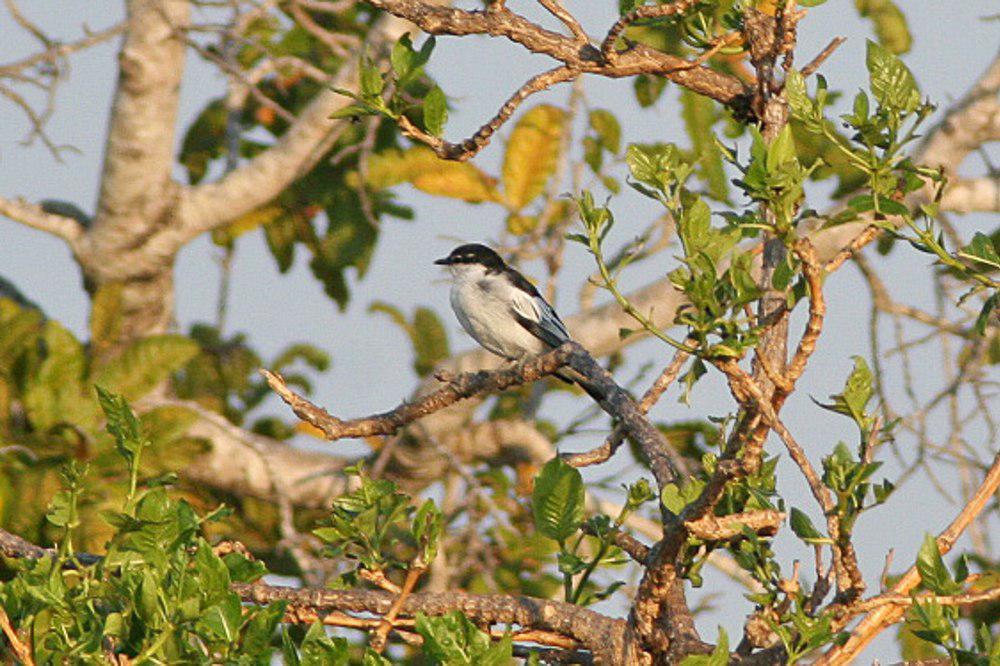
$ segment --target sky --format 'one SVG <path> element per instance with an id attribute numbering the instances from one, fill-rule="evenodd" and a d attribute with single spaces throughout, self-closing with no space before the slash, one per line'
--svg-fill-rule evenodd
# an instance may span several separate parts
<path id="1" fill-rule="evenodd" d="M 331 352 L 334 367 L 318 381 L 314 400 L 339 416 L 356 416 L 389 409 L 416 386 L 406 336 L 383 317 L 367 313 L 369 303 L 383 299 L 408 311 L 427 304 L 443 315 L 454 351 L 473 347 L 448 310 L 448 287 L 433 259 L 444 255 L 459 241 L 489 241 L 498 238 L 505 217 L 499 207 L 465 205 L 403 188 L 400 198 L 417 210 L 415 222 L 387 221 L 367 277 L 352 281 L 352 301 L 345 312 L 339 312 L 309 273 L 301 254 L 291 273 L 279 275 L 260 235 L 240 239 L 233 271 L 227 330 L 245 331 L 266 359 L 293 341 L 308 341 Z M 115 69 L 116 44 L 110 43 L 73 57 L 69 78 L 63 82 L 48 130 L 56 142 L 76 147 L 57 164 L 41 144 L 21 145 L 28 128 L 23 115 L 9 103 L 0 103 L 0 194 L 35 201 L 49 197 L 71 201 L 90 212 L 95 202 Z M 901 2 L 914 35 L 914 49 L 905 56 L 925 95 L 944 107 L 962 95 L 997 52 L 999 23 L 980 20 L 997 10 L 991 2 Z M 820 348 L 784 414 L 815 463 L 838 438 L 854 441 L 844 420 L 814 407 L 809 396 L 821 399 L 839 390 L 851 366 L 850 355 L 867 353 L 867 290 L 853 269 L 844 269 L 828 280 L 829 316 Z M 446 137 L 455 141 L 472 133 L 526 79 L 550 66 L 543 57 L 529 55 L 504 40 L 476 38 L 440 39 L 429 70 L 453 102 Z M 81 337 L 86 335 L 87 303 L 74 262 L 60 240 L 0 218 L 0 274 Z M 922 478 L 904 486 L 887 506 L 861 519 L 856 535 L 868 581 L 875 584 L 888 545 L 896 545 L 896 563 L 910 562 L 925 532 L 941 530 L 956 510 Z M 832 86 L 851 94 L 865 83 L 864 51 L 871 25 L 858 18 L 852 3 L 834 0 L 814 9 L 801 23 L 798 62 L 806 62 L 837 34 L 849 39 L 822 68 Z M 672 98 L 644 111 L 635 104 L 629 81 L 585 80 L 587 100 L 594 107 L 614 108 L 622 119 L 626 141 L 684 140 L 678 109 Z M 176 268 L 178 329 L 184 331 L 195 321 L 214 321 L 219 271 L 217 249 L 204 237 L 182 251 Z M 123 16 L 122 1 L 29 0 L 22 9 L 59 39 L 71 40 L 85 26 L 98 30 Z M 933 304 L 925 256 L 898 250 L 883 265 L 896 297 L 920 306 Z M 656 418 L 698 418 L 726 413 L 731 407 L 721 382 L 706 381 L 695 390 L 690 409 L 677 403 L 675 391 L 667 394 L 653 413 Z M 191 55 L 183 87 L 179 137 L 206 100 L 224 90 L 223 78 Z M 576 289 L 593 267 L 583 248 L 571 246 L 556 305 L 565 315 L 575 311 Z M 617 243 L 627 242 L 657 211 L 640 198 L 625 196 L 610 202 L 618 220 Z M 716 601 L 718 608 L 698 620 L 709 639 L 721 623 L 733 637 L 748 606 L 731 593 Z M 612 22 L 618 2 L 565 2 L 594 35 Z M 29 54 L 34 45 L 0 13 L 0 64 Z M 791 466 L 781 464 L 781 488 L 794 506 L 811 507 L 807 489 Z M 648 359 L 663 363 L 668 352 L 650 340 L 630 352 L 631 369 Z M 780 556 L 811 562 L 811 554 L 786 533 L 776 541 Z M 475 161 L 483 170 L 498 172 L 503 140 L 495 140 Z M 963 230 L 993 230 L 997 217 L 971 216 L 957 219 Z M 895 657 L 892 642 L 884 637 L 865 654 L 866 660 Z M 621 457 L 587 478 L 636 472 Z M 652 266 L 626 279 L 625 286 L 637 286 L 672 267 Z M 937 371 L 933 364 L 916 364 L 916 384 L 933 386 Z M 564 103 L 569 88 L 562 86 L 526 103 Z M 510 8 L 547 21 L 528 1 L 508 2 Z M 569 403 L 557 400 L 548 406 L 550 416 L 561 418 Z M 584 449 L 597 435 L 568 442 L 567 449 Z M 361 445 L 338 443 L 337 452 L 362 453 Z M 830 185 L 814 187 L 819 209 Z M 952 488 L 955 476 L 942 468 L 941 477 Z"/>

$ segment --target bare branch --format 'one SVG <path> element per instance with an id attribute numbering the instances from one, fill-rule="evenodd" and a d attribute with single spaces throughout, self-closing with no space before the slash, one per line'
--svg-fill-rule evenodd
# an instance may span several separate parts
<path id="1" fill-rule="evenodd" d="M 469 138 L 459 143 L 451 143 L 425 132 L 416 126 L 405 116 L 401 115 L 397 121 L 400 129 L 405 135 L 430 147 L 440 158 L 464 161 L 475 155 L 489 143 L 494 133 L 512 116 L 514 112 L 529 96 L 547 89 L 558 83 L 575 80 L 581 73 L 568 67 L 560 67 L 533 77 L 520 88 L 505 102 L 496 115 Z"/>
<path id="2" fill-rule="evenodd" d="M 741 536 L 745 527 L 761 535 L 774 536 L 785 518 L 785 513 L 772 510 L 756 510 L 722 516 L 706 515 L 694 520 L 684 521 L 684 527 L 689 535 L 706 541 L 717 542 L 732 540 Z"/>
<path id="3" fill-rule="evenodd" d="M 589 451 L 562 455 L 563 460 L 572 466 L 581 467 L 604 463 L 611 458 L 625 439 L 626 433 L 624 428 L 618 425 L 602 444 L 598 447 Z M 643 414 L 647 413 L 676 378 L 690 354 L 683 350 L 677 350 L 672 360 L 649 389 L 645 393 L 639 403 L 639 408 Z M 695 340 L 687 340 L 687 344 L 696 345 Z"/>
<path id="4" fill-rule="evenodd" d="M 833 53 L 838 48 L 846 41 L 845 37 L 838 36 L 832 39 L 830 43 L 815 57 L 806 66 L 802 68 L 801 73 L 803 77 L 808 77 L 819 69 L 822 65 Z"/>
<path id="5" fill-rule="evenodd" d="M 559 0 L 538 0 L 542 6 L 566 26 L 579 43 L 584 44 L 589 44 L 589 38 L 582 26 L 576 18 L 562 6 Z"/>
<path id="6" fill-rule="evenodd" d="M 0 78 L 14 76 L 21 73 L 26 69 L 33 67 L 41 63 L 53 63 L 67 56 L 104 42 L 122 33 L 126 25 L 122 22 L 100 31 L 87 33 L 87 36 L 73 42 L 61 43 L 51 43 L 48 48 L 21 59 L 0 65 Z"/>
<path id="7" fill-rule="evenodd" d="M 382 414 L 346 421 L 334 417 L 290 390 L 280 377 L 266 370 L 261 370 L 272 389 L 291 407 L 298 417 L 321 430 L 327 439 L 334 441 L 342 438 L 392 434 L 413 421 L 443 409 L 459 401 L 487 392 L 494 392 L 540 379 L 567 365 L 583 375 L 606 396 L 600 407 L 622 422 L 646 455 L 658 483 L 661 487 L 678 478 L 679 458 L 662 435 L 646 418 L 632 398 L 616 384 L 608 372 L 601 367 L 585 349 L 575 342 L 568 342 L 555 349 L 527 360 L 514 368 L 463 374 L 456 376 L 441 373 L 438 378 L 446 383 L 444 387 Z"/>
<path id="8" fill-rule="evenodd" d="M 0 197 L 0 213 L 10 219 L 51 234 L 63 239 L 73 247 L 77 243 L 84 233 L 84 228 L 76 219 L 46 211 L 41 205 L 30 203 L 21 198 L 11 199 Z"/>
<path id="9" fill-rule="evenodd" d="M 689 61 L 640 45 L 616 54 L 612 61 L 588 44 L 582 47 L 576 37 L 567 37 L 545 29 L 502 6 L 492 6 L 488 11 L 472 11 L 453 8 L 416 0 L 366 0 L 372 5 L 389 13 L 411 21 L 430 34 L 466 35 L 481 34 L 504 37 L 523 46 L 531 52 L 550 56 L 572 69 L 613 78 L 628 77 L 643 73 L 665 77 L 694 91 L 712 98 L 724 104 L 735 104 L 744 93 L 743 85 L 736 78 L 702 67 L 691 67 Z"/>

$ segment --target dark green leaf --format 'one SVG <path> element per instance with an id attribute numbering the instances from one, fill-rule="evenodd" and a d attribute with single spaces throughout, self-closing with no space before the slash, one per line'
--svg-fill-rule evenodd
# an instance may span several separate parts
<path id="1" fill-rule="evenodd" d="M 822 534 L 813 524 L 810 518 L 803 512 L 793 506 L 790 513 L 790 524 L 791 528 L 796 535 L 806 543 L 811 545 L 822 544 L 829 544 L 833 541 Z"/>

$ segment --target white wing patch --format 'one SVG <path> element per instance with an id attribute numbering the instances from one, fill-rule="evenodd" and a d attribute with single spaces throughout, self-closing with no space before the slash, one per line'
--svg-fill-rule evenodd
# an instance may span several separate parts
<path id="1" fill-rule="evenodd" d="M 552 347 L 556 347 L 569 340 L 570 336 L 563 323 L 552 307 L 541 297 L 534 297 L 518 289 L 511 289 L 510 298 L 511 309 L 514 313 L 524 319 L 537 325 L 539 331 L 531 331 L 543 338 L 544 342 Z"/>

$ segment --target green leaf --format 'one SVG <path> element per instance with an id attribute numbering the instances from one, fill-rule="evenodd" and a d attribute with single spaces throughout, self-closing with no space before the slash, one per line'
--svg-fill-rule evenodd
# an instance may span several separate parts
<path id="1" fill-rule="evenodd" d="M 414 538 L 420 548 L 419 563 L 415 562 L 416 566 L 427 567 L 435 560 L 444 522 L 443 516 L 432 500 L 428 499 L 421 505 L 413 519 L 413 530 Z"/>
<path id="2" fill-rule="evenodd" d="M 362 662 L 362 666 L 393 666 L 392 662 L 386 658 L 371 649 L 366 647 Z"/>
<path id="3" fill-rule="evenodd" d="M 916 566 L 924 586 L 933 593 L 944 595 L 954 594 L 960 591 L 960 586 L 956 584 L 943 561 L 935 536 L 927 534 L 918 553 Z"/>
<path id="4" fill-rule="evenodd" d="M 223 602 L 211 606 L 205 610 L 198 623 L 200 629 L 228 643 L 233 643 L 238 639 L 240 627 L 242 622 L 242 608 L 239 597 L 233 593 L 229 593 Z"/>
<path id="5" fill-rule="evenodd" d="M 976 332 L 981 336 L 985 334 L 991 318 L 993 311 L 1000 308 L 1000 290 L 986 300 L 977 318 L 975 325 Z"/>
<path id="6" fill-rule="evenodd" d="M 411 330 L 411 338 L 415 354 L 414 368 L 418 375 L 422 377 L 430 374 L 438 363 L 450 356 L 449 344 L 446 329 L 437 314 L 431 309 L 424 307 L 418 307 L 414 314 Z"/>
<path id="7" fill-rule="evenodd" d="M 143 447 L 149 444 L 148 440 L 143 436 L 139 422 L 127 401 L 123 396 L 111 393 L 99 384 L 96 388 L 99 403 L 107 419 L 107 430 L 114 437 L 119 454 L 131 464 Z"/>
<path id="8" fill-rule="evenodd" d="M 446 96 L 440 88 L 435 85 L 427 94 L 424 99 L 423 110 L 423 118 L 425 127 L 429 133 L 435 136 L 441 136 L 448 118 L 448 112 Z"/>
<path id="9" fill-rule="evenodd" d="M 341 637 L 331 637 L 327 636 L 323 625 L 318 621 L 311 625 L 300 647 L 300 662 L 302 666 L 347 666 L 349 657 L 347 640 Z"/>
<path id="10" fill-rule="evenodd" d="M 284 615 L 287 605 L 286 601 L 279 601 L 257 609 L 253 614 L 244 631 L 240 644 L 242 654 L 260 659 L 270 663 L 272 638 Z"/>
<path id="11" fill-rule="evenodd" d="M 562 542 L 574 533 L 583 519 L 584 501 L 584 488 L 580 471 L 566 463 L 560 457 L 555 457 L 544 466 L 536 479 L 532 499 L 535 526 L 541 534 L 557 541 Z"/>
<path id="12" fill-rule="evenodd" d="M 136 400 L 143 397 L 166 380 L 171 374 L 182 367 L 199 352 L 198 344 L 188 338 L 178 335 L 158 335 L 136 340 L 131 344 L 118 356 L 110 361 L 97 373 L 93 381 L 111 392 L 119 394 L 128 400 Z"/>
<path id="13" fill-rule="evenodd" d="M 500 641 L 494 644 L 489 635 L 479 629 L 460 611 L 454 611 L 439 617 L 433 617 L 418 613 L 416 618 L 415 629 L 424 639 L 423 651 L 426 655 L 443 666 L 507 666 L 512 658 L 512 642 L 509 634 Z"/>
<path id="14" fill-rule="evenodd" d="M 588 118 L 589 125 L 596 133 L 601 145 L 612 154 L 616 154 L 620 151 L 621 145 L 621 128 L 618 120 L 612 112 L 604 109 L 594 109 L 589 113 Z"/>
<path id="15" fill-rule="evenodd" d="M 728 637 L 724 629 L 720 626 L 718 629 L 719 633 L 718 641 L 710 655 L 690 655 L 684 658 L 680 663 L 681 666 L 726 666 L 729 662 L 729 650 Z"/>
<path id="16" fill-rule="evenodd" d="M 892 0 L 855 0 L 856 7 L 860 15 L 871 20 L 879 43 L 886 47 L 891 52 L 898 55 L 909 51 L 912 44 L 912 38 L 905 15 Z"/>
<path id="17" fill-rule="evenodd" d="M 502 168 L 502 177 L 505 201 L 511 210 L 518 211 L 539 196 L 555 169 L 558 157 L 562 150 L 562 142 L 566 126 L 566 112 L 556 107 L 543 104 L 533 108 L 523 115 L 515 126 L 508 141 Z"/>
<path id="18" fill-rule="evenodd" d="M 920 95 L 913 75 L 897 56 L 884 47 L 868 39 L 867 46 L 866 64 L 869 72 L 871 91 L 880 104 L 888 109 L 904 112 L 912 112 L 920 104 Z"/>
<path id="19" fill-rule="evenodd" d="M 787 75 L 785 81 L 785 91 L 790 109 L 794 117 L 800 120 L 807 120 L 812 119 L 815 114 L 815 107 L 811 99 L 808 94 L 804 78 L 798 70 L 792 69 Z"/>
<path id="20" fill-rule="evenodd" d="M 1000 256 L 992 238 L 980 232 L 976 232 L 971 242 L 958 252 L 959 256 L 996 269 L 1000 269 Z"/>
<path id="21" fill-rule="evenodd" d="M 790 525 L 793 532 L 806 543 L 811 545 L 822 544 L 832 544 L 832 540 L 821 533 L 813 524 L 808 515 L 798 509 L 793 507 L 790 513 Z"/>

